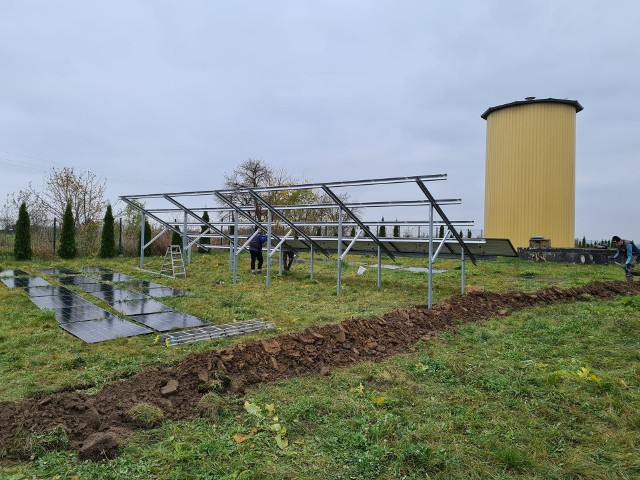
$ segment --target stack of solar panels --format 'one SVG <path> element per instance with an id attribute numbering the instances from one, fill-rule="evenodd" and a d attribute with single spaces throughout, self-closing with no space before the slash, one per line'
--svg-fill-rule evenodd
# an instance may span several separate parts
<path id="1" fill-rule="evenodd" d="M 167 347 L 226 337 L 234 336 L 258 331 L 268 329 L 274 328 L 273 323 L 257 319 L 227 324 L 203 327 L 164 334 L 158 336 L 158 341 L 162 341 Z"/>
<path id="2" fill-rule="evenodd" d="M 50 310 L 54 312 L 55 318 L 61 328 L 88 343 L 94 343 L 121 337 L 128 337 L 143 334 L 152 333 L 149 329 L 122 319 L 96 306 L 64 287 L 53 286 L 40 277 L 31 277 L 25 272 L 17 270 L 0 272 L 1 281 L 9 288 L 23 288 L 29 296 L 31 301 L 42 310 Z M 83 277 L 61 277 L 67 279 L 66 284 L 71 285 L 80 285 Z"/>

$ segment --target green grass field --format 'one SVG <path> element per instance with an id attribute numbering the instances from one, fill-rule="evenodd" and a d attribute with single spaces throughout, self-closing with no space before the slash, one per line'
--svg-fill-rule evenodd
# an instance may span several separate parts
<path id="1" fill-rule="evenodd" d="M 102 463 L 78 462 L 74 452 L 53 449 L 52 445 L 65 445 L 63 430 L 34 436 L 31 462 L 0 465 L 0 478 L 15 479 L 374 479 L 476 478 L 627 479 L 640 478 L 640 295 L 603 302 L 580 302 L 525 310 L 506 317 L 460 326 L 456 333 L 444 333 L 433 340 L 416 345 L 416 351 L 383 362 L 334 371 L 327 377 L 303 377 L 263 386 L 245 397 L 223 396 L 213 417 L 185 422 L 166 422 L 156 429 L 142 430 L 127 441 L 117 459 Z M 99 266 L 189 291 L 189 296 L 162 300 L 171 307 L 219 323 L 256 318 L 273 321 L 278 331 L 166 349 L 147 336 L 87 345 L 59 329 L 51 314 L 38 310 L 23 292 L 0 286 L 0 401 L 11 401 L 72 386 L 85 393 L 96 393 L 105 383 L 124 378 L 147 366 L 172 363 L 187 354 L 359 316 L 377 315 L 399 307 L 427 303 L 427 274 L 383 270 L 383 288 L 377 289 L 375 268 L 358 277 L 356 264 L 344 267 L 342 295 L 336 296 L 336 263 L 317 261 L 314 280 L 309 279 L 309 263 L 296 264 L 288 275 L 272 277 L 271 288 L 265 289 L 264 278 L 250 275 L 246 256 L 241 258 L 239 283 L 233 286 L 226 253 L 194 256 L 187 278 L 172 280 L 137 271 L 137 259 L 55 261 L 19 263 L 0 256 L 0 269 L 20 268 L 37 275 L 37 268 Z M 467 284 L 484 286 L 489 291 L 532 291 L 553 286 L 565 288 L 601 279 L 622 279 L 621 270 L 612 266 L 548 264 L 502 259 L 466 265 Z M 434 277 L 434 302 L 439 302 L 460 291 L 460 262 L 444 259 L 435 266 L 448 271 Z M 400 259 L 398 264 L 424 267 L 424 260 Z M 161 258 L 147 259 L 146 268 L 159 270 Z M 349 261 L 376 263 L 374 258 L 351 257 Z"/>

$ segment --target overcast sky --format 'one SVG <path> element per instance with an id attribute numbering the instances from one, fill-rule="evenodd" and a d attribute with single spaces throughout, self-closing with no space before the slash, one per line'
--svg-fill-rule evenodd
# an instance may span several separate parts
<path id="1" fill-rule="evenodd" d="M 115 203 L 117 195 L 222 188 L 223 175 L 249 156 L 286 170 L 294 177 L 312 182 L 447 173 L 448 180 L 432 187 L 436 197 L 462 198 L 462 204 L 445 210 L 452 219 L 474 220 L 478 231 L 483 225 L 486 122 L 479 117 L 487 108 L 531 97 L 578 100 L 585 109 L 577 115 L 576 236 L 592 239 L 610 238 L 613 233 L 640 241 L 640 120 L 640 26 L 640 2 L 630 0 L 613 2 L 589 0 L 486 1 L 366 0 L 175 1 L 0 0 L 0 200 L 30 183 L 38 187 L 50 167 L 70 166 L 106 178 L 109 198 Z M 412 190 L 404 198 L 421 198 L 421 192 Z"/>

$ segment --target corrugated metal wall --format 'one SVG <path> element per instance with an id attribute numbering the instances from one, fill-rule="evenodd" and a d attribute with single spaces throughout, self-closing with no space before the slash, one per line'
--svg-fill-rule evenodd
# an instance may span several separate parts
<path id="1" fill-rule="evenodd" d="M 559 103 L 534 103 L 503 108 L 490 113 L 487 118 L 485 205 L 485 238 L 509 238 L 515 247 L 528 247 L 530 236 L 540 236 L 550 239 L 552 247 L 567 248 L 574 246 L 576 108 L 571 105 Z"/>

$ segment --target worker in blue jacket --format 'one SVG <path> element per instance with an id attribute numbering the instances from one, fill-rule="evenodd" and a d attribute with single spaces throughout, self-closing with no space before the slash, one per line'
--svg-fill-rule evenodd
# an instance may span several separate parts
<path id="1" fill-rule="evenodd" d="M 623 266 L 625 270 L 625 277 L 628 282 L 633 282 L 633 274 L 632 270 L 637 263 L 640 257 L 640 249 L 635 245 L 633 241 L 622 239 L 618 236 L 612 236 L 612 243 L 617 249 L 616 254 L 611 259 L 613 260 L 620 256 L 620 257 L 624 256 L 625 260 Z"/>
<path id="2" fill-rule="evenodd" d="M 262 269 L 263 261 L 262 246 L 267 240 L 267 236 L 263 235 L 263 231 L 256 226 L 255 232 L 249 244 L 249 249 L 251 257 L 251 273 L 256 274 L 260 274 Z M 257 271 L 256 268 L 256 259 L 258 262 Z"/>

